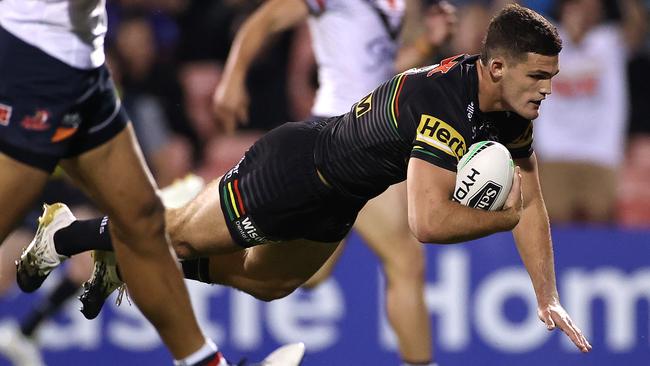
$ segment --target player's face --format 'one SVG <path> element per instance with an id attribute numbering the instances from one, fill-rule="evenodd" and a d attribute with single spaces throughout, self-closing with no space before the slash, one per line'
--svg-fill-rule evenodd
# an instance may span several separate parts
<path id="1" fill-rule="evenodd" d="M 526 59 L 515 64 L 510 64 L 503 76 L 503 101 L 505 102 L 507 109 L 512 111 L 527 119 L 534 119 L 538 117 L 540 105 L 547 95 L 551 94 L 551 80 L 559 71 L 558 60 L 558 56 L 546 56 L 534 53 L 528 53 Z"/>

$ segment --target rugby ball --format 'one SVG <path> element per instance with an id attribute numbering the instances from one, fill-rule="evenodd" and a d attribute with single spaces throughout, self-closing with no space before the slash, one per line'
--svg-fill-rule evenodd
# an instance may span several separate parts
<path id="1" fill-rule="evenodd" d="M 468 152 L 462 157 L 457 166 L 457 172 L 456 183 L 453 195 L 454 200 L 466 206 L 485 210 L 494 211 L 502 209 L 511 188 L 514 174 L 514 164 L 510 154 L 506 147 L 499 143 L 491 141 L 483 141 L 471 145 Z"/>

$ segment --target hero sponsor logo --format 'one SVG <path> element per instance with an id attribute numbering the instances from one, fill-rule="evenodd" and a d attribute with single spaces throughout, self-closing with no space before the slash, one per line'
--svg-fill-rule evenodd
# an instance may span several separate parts
<path id="1" fill-rule="evenodd" d="M 416 140 L 422 142 L 439 150 L 460 160 L 467 150 L 467 147 L 464 139 L 460 133 L 447 123 L 435 117 L 424 114 L 421 117 L 417 132 Z"/>
<path id="2" fill-rule="evenodd" d="M 249 216 L 246 216 L 241 219 L 235 221 L 235 225 L 239 233 L 243 239 L 247 242 L 251 242 L 255 244 L 261 244 L 267 242 L 268 240 L 254 223 Z"/>

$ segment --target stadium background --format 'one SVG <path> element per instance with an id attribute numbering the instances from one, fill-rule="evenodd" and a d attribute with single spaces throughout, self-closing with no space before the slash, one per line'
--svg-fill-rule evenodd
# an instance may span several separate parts
<path id="1" fill-rule="evenodd" d="M 611 365 L 650 366 L 650 165 L 650 117 L 648 99 L 649 49 L 646 35 L 645 47 L 629 57 L 631 111 L 626 165 L 622 167 L 616 218 L 607 224 L 595 225 L 580 223 L 553 226 L 558 284 L 562 302 L 595 347 L 589 355 L 580 355 L 558 331 L 549 333 L 535 316 L 533 291 L 509 234 L 496 235 L 464 245 L 427 247 L 427 300 L 433 326 L 437 361 L 442 365 Z M 253 131 L 228 140 L 215 134 L 201 109 L 209 108 L 209 94 L 217 81 L 235 29 L 255 6 L 255 1 L 224 0 L 206 1 L 166 0 L 153 5 L 150 0 L 109 1 L 109 59 L 125 103 L 141 135 L 144 150 L 162 186 L 191 169 L 210 179 L 239 155 L 239 150 L 256 136 Z M 304 365 L 397 365 L 396 346 L 383 312 L 383 281 L 377 259 L 354 234 L 331 280 L 312 292 L 300 291 L 283 300 L 264 304 L 231 289 L 190 283 L 194 306 L 204 329 L 231 358 L 245 357 L 255 361 L 282 343 L 305 341 L 308 351 Z M 86 321 L 77 310 L 78 303 L 71 300 L 59 314 L 41 328 L 37 336 L 48 365 L 135 365 L 168 364 L 170 358 L 153 329 L 133 306 L 108 304 L 96 321 Z M 248 82 L 253 88 L 250 131 L 265 129 L 279 121 L 298 119 L 306 113 L 287 86 L 291 60 L 298 56 L 292 43 L 302 35 L 303 29 L 278 36 L 256 65 Z M 45 283 L 47 289 L 28 296 L 12 289 L 0 299 L 0 322 L 22 317 L 56 281 L 61 270 Z M 554 2 L 541 0 L 528 2 L 539 10 L 550 14 Z M 210 85 L 193 82 L 198 77 Z"/>

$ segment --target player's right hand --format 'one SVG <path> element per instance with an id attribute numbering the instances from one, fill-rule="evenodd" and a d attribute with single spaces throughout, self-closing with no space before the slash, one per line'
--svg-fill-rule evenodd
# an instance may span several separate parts
<path id="1" fill-rule="evenodd" d="M 523 208 L 523 196 L 521 188 L 521 176 L 520 167 L 516 166 L 514 171 L 513 180 L 512 186 L 508 196 L 504 204 L 503 210 L 505 211 L 512 210 L 516 216 L 514 221 L 515 227 L 518 222 L 522 212 Z"/>
<path id="2" fill-rule="evenodd" d="M 244 83 L 233 82 L 225 79 L 217 86 L 213 96 L 213 111 L 216 124 L 221 133 L 232 134 L 240 124 L 244 124 L 248 123 L 248 114 L 249 98 Z"/>
<path id="3" fill-rule="evenodd" d="M 559 302 L 556 300 L 546 304 L 538 304 L 538 315 L 541 321 L 544 322 L 549 331 L 558 328 L 566 334 L 581 352 L 586 353 L 591 351 L 592 346 L 579 328 L 575 325 L 566 311 Z"/>

